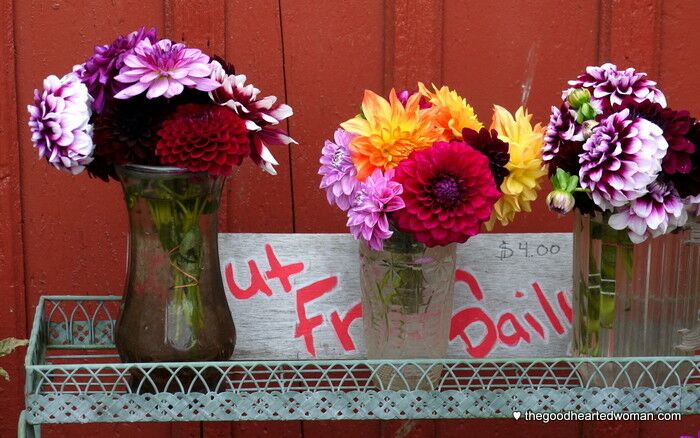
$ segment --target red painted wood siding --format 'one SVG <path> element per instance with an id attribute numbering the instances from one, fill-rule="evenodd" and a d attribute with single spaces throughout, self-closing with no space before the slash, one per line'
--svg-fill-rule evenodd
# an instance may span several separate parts
<path id="1" fill-rule="evenodd" d="M 489 121 L 493 102 L 513 110 L 523 99 L 523 85 L 531 84 L 526 101 L 536 120 L 546 124 L 549 106 L 556 102 L 566 81 L 588 64 L 611 60 L 621 66 L 635 65 L 653 74 L 669 97 L 670 104 L 700 115 L 700 30 L 700 3 L 675 0 L 556 1 L 428 0 L 93 0 L 0 0 L 0 178 L 0 336 L 25 336 L 39 295 L 51 293 L 118 294 L 123 285 L 126 218 L 118 185 L 60 174 L 36 159 L 26 127 L 26 104 L 45 75 L 62 73 L 90 54 L 93 46 L 142 25 L 157 26 L 161 35 L 193 44 L 209 52 L 224 54 L 264 92 L 278 96 L 293 106 L 296 113 L 287 126 L 299 144 L 273 151 L 281 164 L 277 177 L 266 176 L 247 163 L 227 187 L 221 231 L 344 232 L 344 215 L 327 205 L 318 188 L 317 163 L 322 141 L 331 135 L 339 122 L 357 111 L 363 88 L 386 91 L 393 86 L 412 86 L 417 80 L 445 83 L 457 89 L 474 105 L 482 120 Z M 426 437 L 527 435 L 534 436 L 675 436 L 698 433 L 700 422 L 695 416 L 676 423 L 579 424 L 575 423 L 530 424 L 511 420 L 358 422 L 228 423 L 140 425 L 62 426 L 46 428 L 46 436 L 127 436 L 139 432 L 155 437 L 256 437 L 397 436 Z M 22 402 L 21 353 L 0 361 L 13 375 L 11 383 L 0 382 L 0 437 L 13 436 Z M 532 213 L 519 216 L 509 231 L 568 231 L 572 222 L 548 214 L 541 201 L 536 203 Z"/>

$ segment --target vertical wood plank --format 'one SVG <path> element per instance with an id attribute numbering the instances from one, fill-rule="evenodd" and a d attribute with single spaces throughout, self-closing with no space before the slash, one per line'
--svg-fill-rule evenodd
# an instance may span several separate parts
<path id="1" fill-rule="evenodd" d="M 384 91 L 388 92 L 391 88 L 414 90 L 418 81 L 438 83 L 442 81 L 443 27 L 443 13 L 444 7 L 443 0 L 385 0 L 385 39 Z"/>
<path id="2" fill-rule="evenodd" d="M 374 0 L 360 0 L 342 3 L 307 0 L 281 1 L 281 6 L 285 53 L 285 65 L 289 103 L 297 110 L 290 122 L 291 135 L 301 144 L 291 147 L 295 212 L 295 232 L 346 232 L 344 212 L 328 205 L 324 194 L 319 188 L 320 179 L 318 172 L 320 154 L 324 139 L 331 138 L 339 123 L 357 114 L 364 89 L 381 90 L 384 84 L 384 7 L 383 2 Z"/>
<path id="3" fill-rule="evenodd" d="M 24 268 L 22 222 L 22 206 L 20 192 L 20 170 L 16 90 L 14 12 L 13 0 L 1 0 L 0 5 L 0 59 L 4 60 L 0 68 L 0 82 L 3 88 L 3 96 L 0 100 L 0 216 L 0 267 L 0 288 L 3 292 L 0 296 L 0 339 L 8 337 L 27 338 L 25 303 Z M 5 400 L 0 405 L 0 417 L 8 420 L 0 422 L 0 436 L 11 436 L 16 433 L 16 420 L 24 405 L 23 400 L 24 371 L 22 366 L 24 349 L 18 349 L 12 355 L 1 360 L 0 364 L 10 375 L 11 383 L 0 382 L 0 400 Z"/>
<path id="4" fill-rule="evenodd" d="M 295 113 L 291 120 L 296 120 L 302 111 L 295 103 L 288 101 L 285 87 L 283 49 L 279 5 L 276 0 L 260 0 L 253 2 L 242 0 L 228 0 L 226 4 L 226 30 L 225 35 L 226 59 L 235 64 L 237 73 L 246 75 L 249 81 L 262 91 L 262 96 L 275 95 L 281 101 L 287 101 L 292 106 Z M 290 148 L 286 146 L 272 146 L 271 151 L 280 164 L 277 168 L 278 174 L 274 176 L 269 175 L 258 168 L 248 159 L 244 163 L 228 184 L 228 229 L 221 231 L 236 232 L 290 232 L 294 230 L 292 205 L 293 205 L 291 183 Z M 295 133 L 292 129 L 291 134 L 295 139 Z M 300 147 L 292 144 L 292 148 Z"/>
<path id="5" fill-rule="evenodd" d="M 44 161 L 37 160 L 36 151 L 31 147 L 30 134 L 26 124 L 26 104 L 31 101 L 33 89 L 41 86 L 43 78 L 50 74 L 63 75 L 91 54 L 95 45 L 109 43 L 119 34 L 127 33 L 143 25 L 163 27 L 163 0 L 117 0 L 106 2 L 80 2 L 57 0 L 49 2 L 14 1 L 17 93 L 16 107 L 21 179 L 21 192 L 27 308 L 27 314 L 31 316 L 41 294 L 120 294 L 123 288 L 127 229 L 126 214 L 119 184 L 92 180 L 85 174 L 75 177 L 56 171 Z M 74 427 L 83 436 L 105 436 L 145 434 L 154 437 L 170 436 L 170 425 L 136 424 L 122 425 L 104 424 Z M 45 426 L 43 431 L 49 436 L 60 436 L 74 429 L 64 426 Z M 15 418 L 7 418 L 9 424 L 17 423 Z M 2 110 L 3 117 L 10 112 Z M 15 234 L 12 239 L 22 239 Z"/>

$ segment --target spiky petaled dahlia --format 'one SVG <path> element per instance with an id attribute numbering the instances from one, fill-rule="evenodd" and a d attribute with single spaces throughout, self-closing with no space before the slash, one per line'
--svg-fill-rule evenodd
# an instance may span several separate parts
<path id="1" fill-rule="evenodd" d="M 117 179 L 116 171 L 114 166 L 129 163 L 134 163 L 144 165 L 160 165 L 159 161 L 155 154 L 157 140 L 157 132 L 163 119 L 167 115 L 168 103 L 162 99 L 150 100 L 141 95 L 127 100 L 119 100 L 111 103 L 102 114 L 95 118 L 94 137 L 95 146 L 94 159 L 86 168 L 90 175 L 108 181 L 109 177 Z"/>
<path id="2" fill-rule="evenodd" d="M 182 43 L 173 44 L 169 39 L 163 39 L 153 44 L 150 39 L 143 39 L 134 47 L 133 52 L 124 57 L 124 65 L 120 70 L 120 74 L 113 79 L 129 85 L 114 96 L 118 99 L 127 99 L 145 92 L 147 98 L 152 99 L 162 96 L 167 98 L 171 98 L 182 93 L 185 87 L 192 88 L 202 91 L 212 91 L 221 85 L 210 78 L 212 71 L 209 57 L 198 49 L 188 48 Z"/>
<path id="3" fill-rule="evenodd" d="M 441 136 L 443 129 L 434 123 L 437 108 L 420 109 L 421 96 L 417 94 L 410 96 L 405 106 L 400 102 L 393 88 L 389 95 L 389 101 L 369 90 L 365 90 L 362 106 L 363 117 L 356 117 L 339 124 L 343 129 L 356 135 L 349 144 L 353 160 L 358 172 L 358 178 L 361 182 L 376 169 L 387 170 L 395 167 L 412 152 L 430 147 Z"/>
<path id="4" fill-rule="evenodd" d="M 40 158 L 44 158 L 55 167 L 60 170 L 76 174 L 80 173 L 93 159 L 94 146 L 91 135 L 93 127 L 90 123 L 92 99 L 87 88 L 80 80 L 76 73 L 72 72 L 60 78 L 53 75 L 47 77 L 43 82 L 43 91 L 34 90 L 34 104 L 26 106 L 30 115 L 28 124 L 32 134 L 32 140 L 34 147 L 38 150 Z"/>
<path id="5" fill-rule="evenodd" d="M 391 214 L 392 218 L 398 230 L 411 234 L 416 240 L 429 246 L 445 245 L 456 242 L 463 243 L 470 237 L 479 233 L 481 225 L 491 216 L 493 206 L 500 195 L 489 167 L 489 162 L 486 156 L 461 141 L 436 142 L 431 148 L 414 152 L 396 168 L 394 180 L 402 185 L 404 189 L 402 196 L 406 207 Z"/>
<path id="6" fill-rule="evenodd" d="M 401 184 L 392 180 L 394 173 L 393 168 L 384 172 L 378 169 L 361 183 L 356 195 L 352 208 L 348 212 L 348 218 L 347 225 L 355 239 L 366 241 L 371 248 L 378 251 L 383 250 L 383 242 L 394 234 L 389 227 L 388 214 L 404 208 L 404 202 L 401 197 L 403 190 Z"/>
<path id="7" fill-rule="evenodd" d="M 631 117 L 641 117 L 652 122 L 660 127 L 668 144 L 668 149 L 662 163 L 663 172 L 670 175 L 677 173 L 689 173 L 692 166 L 691 158 L 696 146 L 687 137 L 693 121 L 688 111 L 676 111 L 653 102 L 645 101 L 639 103 L 630 98 L 626 98 L 619 106 L 615 106 L 616 111 L 625 108 L 629 108 Z"/>
<path id="8" fill-rule="evenodd" d="M 174 114 L 162 123 L 162 127 L 158 132 L 159 140 L 156 147 L 156 153 L 162 164 L 185 168 L 194 172 L 206 171 L 213 175 L 231 175 L 234 166 L 240 165 L 244 157 L 249 154 L 250 143 L 245 121 L 226 108 L 214 105 L 192 104 L 179 105 Z"/>
<path id="9" fill-rule="evenodd" d="M 661 170 L 661 162 L 665 155 L 668 145 L 659 126 L 643 118 L 632 118 L 627 108 L 602 120 L 591 136 L 583 145 L 583 152 L 578 160 L 581 165 L 579 173 L 581 185 L 584 189 L 590 189 L 594 203 L 604 210 L 619 207 L 646 194 L 648 185 L 654 181 Z"/>
<path id="10" fill-rule="evenodd" d="M 548 174 L 542 165 L 541 152 L 544 139 L 544 128 L 539 123 L 532 127 L 531 120 L 532 116 L 522 106 L 517 110 L 514 116 L 503 107 L 495 105 L 493 117 L 490 129 L 496 130 L 501 140 L 508 143 L 510 159 L 506 166 L 509 173 L 499 187 L 502 195 L 494 205 L 493 214 L 486 224 L 487 229 L 491 230 L 497 220 L 504 226 L 512 221 L 517 212 L 526 211 L 531 211 L 531 202 L 536 199 L 542 177 Z"/>
<path id="11" fill-rule="evenodd" d="M 434 84 L 432 93 L 422 82 L 419 82 L 419 93 L 427 99 L 429 103 L 438 108 L 437 121 L 444 130 L 441 139 L 447 141 L 454 139 L 461 139 L 463 129 L 467 128 L 479 131 L 483 126 L 477 117 L 472 107 L 467 103 L 465 98 L 461 97 L 456 91 L 450 90 L 446 85 L 439 89 Z"/>
<path id="12" fill-rule="evenodd" d="M 695 147 L 695 151 L 691 156 L 691 171 L 686 174 L 682 174 L 678 173 L 671 175 L 671 179 L 676 189 L 682 198 L 694 197 L 700 195 L 700 123 L 693 119 L 687 135 L 685 137 L 692 142 Z"/>
<path id="13" fill-rule="evenodd" d="M 251 157 L 255 163 L 267 172 L 274 175 L 276 172 L 273 166 L 278 164 L 267 146 L 275 145 L 287 145 L 296 143 L 285 131 L 276 126 L 294 113 L 289 105 L 278 103 L 275 96 L 270 96 L 259 98 L 260 90 L 250 84 L 246 84 L 246 75 L 235 75 L 230 64 L 224 65 L 216 60 L 211 62 L 212 68 L 211 78 L 221 85 L 209 93 L 210 98 L 216 103 L 227 107 L 234 111 L 237 115 L 246 121 L 246 125 L 250 132 L 251 142 Z"/>
<path id="14" fill-rule="evenodd" d="M 684 204 L 672 185 L 657 179 L 649 185 L 647 193 L 643 196 L 633 200 L 629 204 L 615 210 L 615 214 L 610 215 L 609 224 L 613 229 L 620 230 L 628 229 L 628 234 L 632 243 L 640 243 L 650 237 L 657 237 L 684 225 L 688 217 Z"/>
<path id="15" fill-rule="evenodd" d="M 607 63 L 600 66 L 589 66 L 584 73 L 580 75 L 574 80 L 569 81 L 569 84 L 575 88 L 588 88 L 594 99 L 600 99 L 603 111 L 608 111 L 614 104 L 619 104 L 628 96 L 639 102 L 646 100 L 656 102 L 665 107 L 666 101 L 664 94 L 656 86 L 656 82 L 646 78 L 646 73 L 637 72 L 632 67 L 620 72 L 615 64 Z"/>
<path id="16" fill-rule="evenodd" d="M 509 145 L 500 139 L 497 131 L 483 128 L 478 132 L 469 128 L 465 128 L 462 132 L 463 141 L 468 145 L 481 152 L 489 158 L 490 166 L 497 187 L 500 187 L 504 179 L 510 173 L 506 166 L 510 159 L 509 150 Z"/>
<path id="17" fill-rule="evenodd" d="M 320 188 L 325 190 L 329 204 L 338 206 L 341 210 L 345 211 L 349 209 L 355 197 L 355 193 L 358 187 L 357 172 L 352 161 L 348 145 L 354 135 L 342 129 L 336 129 L 334 136 L 334 142 L 327 139 L 322 150 L 322 155 L 320 160 L 321 166 L 318 173 L 322 176 Z"/>
<path id="18" fill-rule="evenodd" d="M 143 27 L 129 34 L 117 37 L 111 44 L 96 46 L 93 55 L 85 61 L 84 68 L 80 70 L 80 78 L 86 85 L 91 95 L 94 99 L 93 106 L 96 113 L 101 113 L 104 108 L 106 101 L 126 87 L 124 83 L 114 80 L 124 65 L 124 57 L 132 52 L 135 46 L 142 40 L 147 39 L 153 44 L 157 41 L 155 27 L 147 30 Z"/>

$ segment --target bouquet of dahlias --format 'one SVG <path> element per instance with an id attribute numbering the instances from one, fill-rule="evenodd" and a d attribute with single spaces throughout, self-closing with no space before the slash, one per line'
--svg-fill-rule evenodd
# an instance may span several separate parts
<path id="1" fill-rule="evenodd" d="M 563 92 L 561 106 L 553 107 L 542 153 L 542 157 L 552 179 L 554 190 L 546 199 L 551 210 L 564 214 L 576 208 L 583 214 L 601 214 L 611 228 L 626 231 L 632 243 L 640 243 L 648 238 L 662 235 L 684 226 L 690 216 L 697 215 L 700 202 L 700 124 L 685 111 L 677 111 L 667 107 L 665 96 L 646 75 L 631 68 L 621 71 L 611 63 L 598 66 L 591 66 L 575 80 L 569 81 L 570 88 Z"/>
<path id="2" fill-rule="evenodd" d="M 544 136 L 544 128 L 530 123 L 531 115 L 521 107 L 514 115 L 496 105 L 490 129 L 485 128 L 465 99 L 447 87 L 429 89 L 420 82 L 416 93 L 391 91 L 388 100 L 370 91 L 365 91 L 360 114 L 340 124 L 333 141 L 328 140 L 323 148 L 319 173 L 322 177 L 320 187 L 326 191 L 328 202 L 347 212 L 347 224 L 355 239 L 366 241 L 372 249 L 382 250 L 384 242 L 397 231 L 429 247 L 460 243 L 479 233 L 483 223 L 490 229 L 497 220 L 504 225 L 512 220 L 516 212 L 530 211 L 530 204 L 536 197 L 540 178 L 545 175 L 539 155 Z"/>
<path id="3" fill-rule="evenodd" d="M 212 59 L 198 49 L 156 37 L 156 30 L 142 28 L 127 35 L 120 36 L 110 44 L 96 46 L 93 55 L 62 77 L 50 76 L 44 80 L 43 90 L 34 90 L 34 104 L 28 106 L 33 143 L 39 154 L 57 169 L 74 174 L 87 170 L 88 174 L 106 181 L 117 176 L 116 170 L 120 165 L 172 166 L 192 172 L 207 172 L 212 179 L 229 176 L 247 155 L 265 171 L 274 174 L 276 162 L 267 146 L 294 143 L 279 124 L 293 114 L 290 106 L 278 103 L 275 96 L 261 97 L 259 89 L 247 82 L 246 75 L 236 75 L 233 66 L 218 58 Z M 201 325 L 198 278 L 202 270 L 202 236 L 198 225 L 200 215 L 216 210 L 209 193 L 198 192 L 194 186 L 183 189 L 176 181 L 161 181 L 125 187 L 128 208 L 132 208 L 138 199 L 145 199 L 163 248 L 170 258 L 174 283 L 171 288 L 184 309 L 193 328 Z"/>

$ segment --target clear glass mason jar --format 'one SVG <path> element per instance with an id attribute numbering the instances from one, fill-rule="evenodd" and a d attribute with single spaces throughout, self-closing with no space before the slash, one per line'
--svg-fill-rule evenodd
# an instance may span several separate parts
<path id="1" fill-rule="evenodd" d="M 368 359 L 399 359 L 446 358 L 450 323 L 453 309 L 454 281 L 456 258 L 456 244 L 430 248 L 413 240 L 409 235 L 395 231 L 392 237 L 384 242 L 384 251 L 374 251 L 364 242 L 360 242 L 361 284 L 365 341 Z M 382 366 L 375 370 L 375 382 L 383 389 L 428 389 L 433 387 L 441 372 L 441 367 L 407 364 L 398 373 L 390 366 Z"/>
<path id="2" fill-rule="evenodd" d="M 123 187 L 129 218 L 129 236 L 126 286 L 114 339 L 121 359 L 126 362 L 165 362 L 226 360 L 231 357 L 235 343 L 235 328 L 228 305 L 220 271 L 218 248 L 218 210 L 224 177 L 212 177 L 205 173 L 193 173 L 177 168 L 126 165 L 116 169 Z M 173 380 L 171 373 L 155 371 L 145 380 L 135 375 L 132 383 L 142 392 L 161 391 L 175 392 L 201 389 L 204 383 L 200 377 L 189 375 L 186 369 Z M 206 381 L 218 380 L 216 376 L 201 376 Z"/>
<path id="3" fill-rule="evenodd" d="M 693 219 L 685 228 L 636 244 L 630 241 L 626 231 L 613 230 L 608 224 L 608 215 L 599 214 L 594 217 L 577 213 L 574 226 L 574 271 L 573 292 L 574 312 L 573 347 L 575 355 L 595 357 L 664 356 L 692 355 L 700 345 L 700 326 L 698 322 L 700 307 L 700 240 L 698 236 L 698 226 Z M 660 366 L 650 370 L 628 370 L 629 379 L 646 379 L 648 384 L 658 384 L 669 376 L 668 368 Z M 684 370 L 677 370 L 667 384 L 682 384 L 681 380 L 686 374 Z M 605 376 L 590 377 L 602 385 Z"/>

